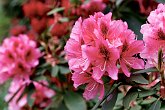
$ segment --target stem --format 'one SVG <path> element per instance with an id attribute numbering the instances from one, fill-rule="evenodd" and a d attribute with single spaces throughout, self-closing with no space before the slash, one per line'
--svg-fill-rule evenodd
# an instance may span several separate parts
<path id="1" fill-rule="evenodd" d="M 44 83 L 38 81 L 34 81 L 37 82 L 39 84 L 41 84 L 43 86 L 56 92 L 59 91 L 57 92 L 61 92 L 60 89 L 56 88 L 52 88 L 49 86 L 44 84 Z"/>
<path id="2" fill-rule="evenodd" d="M 121 83 L 119 83 L 115 86 L 117 87 L 112 88 L 113 84 L 111 85 L 110 86 L 111 89 L 109 90 L 102 100 L 98 101 L 96 104 L 91 110 L 96 110 L 102 102 L 104 102 L 107 98 L 115 89 L 121 85 Z"/>
<path id="3" fill-rule="evenodd" d="M 160 72 L 161 78 L 161 82 L 162 86 L 164 86 L 165 88 L 165 80 L 164 75 L 164 71 L 162 71 Z"/>
<path id="4" fill-rule="evenodd" d="M 24 86 L 25 85 L 21 85 L 20 87 L 13 95 L 7 102 L 8 103 L 12 101 L 12 100 L 17 94 Z"/>

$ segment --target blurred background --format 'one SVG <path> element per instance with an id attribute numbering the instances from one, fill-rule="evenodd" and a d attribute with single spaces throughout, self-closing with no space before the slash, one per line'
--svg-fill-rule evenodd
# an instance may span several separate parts
<path id="1" fill-rule="evenodd" d="M 61 41 L 65 41 L 69 38 L 70 32 L 73 26 L 75 21 L 81 16 L 83 18 L 87 18 L 88 16 L 100 11 L 105 14 L 109 12 L 113 12 L 113 19 L 121 19 L 127 22 L 130 29 L 134 31 L 138 39 L 142 39 L 142 34 L 141 36 L 140 29 L 142 24 L 146 23 L 146 19 L 150 12 L 156 8 L 159 3 L 165 3 L 165 0 L 0 0 L 0 42 L 2 43 L 3 39 L 10 36 L 16 36 L 20 34 L 28 34 L 32 40 L 40 39 L 43 35 L 50 36 L 47 38 L 52 39 L 52 37 L 55 41 L 54 43 Z M 7 88 L 9 87 L 9 83 L 0 86 L 0 110 L 7 110 L 7 104 L 4 100 L 4 96 L 5 96 L 7 92 Z M 60 45 L 64 46 L 65 42 Z"/>

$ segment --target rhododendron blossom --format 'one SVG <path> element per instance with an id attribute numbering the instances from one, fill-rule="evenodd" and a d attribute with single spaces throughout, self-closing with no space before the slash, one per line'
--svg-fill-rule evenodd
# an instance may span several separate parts
<path id="1" fill-rule="evenodd" d="M 26 108 L 30 107 L 27 104 L 28 100 L 27 102 L 27 97 L 29 97 L 33 99 L 34 99 L 34 105 L 41 109 L 46 107 L 51 103 L 51 99 L 55 94 L 56 93 L 52 90 L 46 87 L 47 83 L 48 82 L 42 81 L 39 83 L 37 82 L 27 81 L 15 79 L 16 80 L 13 80 L 10 86 L 7 96 L 5 98 L 6 101 L 9 101 L 10 100 L 8 109 L 11 110 L 21 110 L 25 108 Z M 33 84 L 35 88 L 32 88 L 36 90 L 35 91 L 31 96 L 26 96 L 28 95 L 23 93 L 25 89 L 29 84 Z M 20 95 L 24 94 L 23 95 L 23 96 Z M 43 86 L 44 85 L 46 86 Z"/>
<path id="2" fill-rule="evenodd" d="M 148 19 L 148 23 L 144 24 L 141 28 L 141 32 L 143 35 L 143 39 L 145 43 L 145 48 L 143 52 L 141 54 L 142 58 L 147 59 L 147 63 L 146 68 L 152 67 L 156 67 L 159 71 L 159 73 L 161 80 L 160 93 L 161 97 L 165 98 L 165 88 L 164 75 L 165 67 L 164 63 L 165 53 L 165 24 L 165 5 L 161 4 L 159 4 L 156 10 L 152 11 L 149 16 Z M 161 67 L 160 65 L 161 62 Z"/>
<path id="3" fill-rule="evenodd" d="M 6 82 L 5 81 L 9 78 L 18 78 L 29 79 L 29 77 L 32 73 L 32 69 L 38 65 L 39 63 L 39 57 L 41 57 L 41 54 L 38 48 L 36 48 L 36 42 L 35 42 L 31 40 L 25 35 L 20 35 L 17 37 L 12 36 L 11 38 L 6 38 L 3 43 L 1 47 L 0 45 L 0 68 L 1 66 L 0 75 L 0 83 Z"/>
<path id="4" fill-rule="evenodd" d="M 127 77 L 129 77 L 131 73 L 129 71 L 130 68 L 138 69 L 142 69 L 144 68 L 144 64 L 143 60 L 136 57 L 135 56 L 142 51 L 144 46 L 142 41 L 138 41 L 135 39 L 135 35 L 128 27 L 127 23 L 120 20 L 113 20 L 111 19 L 112 13 L 109 13 L 105 15 L 103 13 L 99 12 L 94 14 L 94 16 L 91 15 L 89 18 L 82 20 L 80 17 L 79 19 L 75 24 L 73 28 L 69 39 L 65 47 L 65 49 L 70 69 L 73 70 L 73 76 L 74 86 L 76 87 L 83 84 L 88 84 L 84 93 L 84 97 L 87 99 L 93 99 L 99 92 L 100 96 L 99 99 L 101 99 L 103 95 L 103 90 L 104 92 L 102 78 L 104 76 L 108 76 L 112 79 L 114 80 L 118 80 L 118 71 L 121 67 L 121 69 Z M 87 88 L 91 88 L 90 91 L 93 91 L 93 95 Z M 91 77 L 85 77 L 89 75 Z M 90 73 L 90 75 L 85 73 Z M 119 67 L 116 65 L 120 65 Z"/>
<path id="5" fill-rule="evenodd" d="M 145 48 L 143 52 L 141 54 L 142 57 L 148 60 L 146 68 L 147 67 L 154 67 L 156 66 L 157 68 L 158 58 L 158 52 L 161 48 L 164 53 L 165 51 L 165 30 L 164 32 L 165 28 L 165 24 L 164 26 L 165 20 L 164 21 L 165 11 L 165 5 L 161 4 L 159 4 L 157 9 L 151 12 L 148 18 L 148 21 L 149 23 L 142 25 L 141 30 L 142 35 L 143 33 L 143 39 L 145 43 Z"/>

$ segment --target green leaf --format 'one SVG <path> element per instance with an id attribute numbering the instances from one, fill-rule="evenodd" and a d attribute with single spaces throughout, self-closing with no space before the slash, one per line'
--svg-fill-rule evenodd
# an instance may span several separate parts
<path id="1" fill-rule="evenodd" d="M 87 110 L 87 108 L 86 104 L 84 100 L 78 93 L 70 92 L 69 91 L 65 93 L 67 94 L 64 95 L 64 101 L 66 105 L 69 110 Z"/>
<path id="2" fill-rule="evenodd" d="M 120 5 L 124 0 L 116 0 L 116 6 L 119 7 Z"/>
<path id="3" fill-rule="evenodd" d="M 111 92 L 113 93 L 108 96 L 110 97 L 107 97 L 106 101 L 103 103 L 102 110 L 113 110 L 114 107 L 117 100 L 118 93 L 117 90 L 118 89 L 114 90 L 114 92 Z"/>
<path id="4" fill-rule="evenodd" d="M 35 87 L 32 82 L 27 88 L 28 88 L 27 91 L 28 91 L 27 96 L 27 102 L 30 107 L 32 107 L 34 103 L 35 99 L 30 96 L 34 93 L 35 89 Z"/>
<path id="5" fill-rule="evenodd" d="M 58 110 L 68 110 L 68 109 L 64 103 L 61 103 L 57 109 Z"/>
<path id="6" fill-rule="evenodd" d="M 71 4 L 72 3 L 78 4 L 82 2 L 79 0 L 70 0 Z"/>
<path id="7" fill-rule="evenodd" d="M 123 99 L 123 104 L 125 108 L 128 108 L 131 101 L 137 100 L 136 99 L 138 96 L 138 92 L 135 88 L 131 88 L 127 93 L 125 97 Z"/>
<path id="8" fill-rule="evenodd" d="M 131 110 L 142 110 L 142 107 L 138 105 L 135 106 L 130 109 Z"/>
<path id="9" fill-rule="evenodd" d="M 127 9 L 131 11 L 127 12 L 129 13 L 123 13 L 123 17 L 121 18 L 125 18 L 122 20 L 125 20 L 128 24 L 129 28 L 133 30 L 134 32 L 138 37 L 136 38 L 141 39 L 142 39 L 142 34 L 140 32 L 141 26 L 143 23 L 139 17 L 140 17 L 138 14 L 132 11 L 131 10 L 132 9 Z M 126 9 L 123 9 L 123 11 L 128 8 L 124 7 Z"/>
<path id="10" fill-rule="evenodd" d="M 51 15 L 59 12 L 64 10 L 66 8 L 62 7 L 59 7 L 61 8 L 56 8 L 47 13 L 47 15 Z"/>
<path id="11" fill-rule="evenodd" d="M 63 66 L 59 66 L 60 73 L 62 74 L 66 74 L 70 73 L 70 71 L 68 67 Z"/>
<path id="12" fill-rule="evenodd" d="M 58 20 L 61 22 L 68 22 L 70 20 L 66 17 L 63 17 Z"/>
<path id="13" fill-rule="evenodd" d="M 165 104 L 163 104 L 162 103 L 161 108 L 160 110 L 165 110 Z"/>
<path id="14" fill-rule="evenodd" d="M 130 80 L 140 84 L 148 84 L 148 80 L 147 80 L 140 74 L 136 75 L 132 75 L 130 78 Z"/>
<path id="15" fill-rule="evenodd" d="M 148 98 L 144 100 L 141 104 L 141 105 L 145 105 L 150 104 L 157 100 L 157 99 L 153 97 L 151 98 L 148 99 Z"/>
<path id="16" fill-rule="evenodd" d="M 139 97 L 145 97 L 150 96 L 158 92 L 155 90 L 143 90 L 145 91 L 140 91 L 139 93 Z"/>
<path id="17" fill-rule="evenodd" d="M 59 71 L 59 67 L 56 65 L 57 66 L 52 67 L 51 74 L 53 77 L 56 77 Z"/>
<path id="18" fill-rule="evenodd" d="M 156 2 L 161 3 L 165 3 L 165 0 L 156 0 Z"/>
<path id="19" fill-rule="evenodd" d="M 149 109 L 150 110 L 160 110 L 161 105 L 161 101 L 160 100 L 156 100 L 151 106 Z"/>
<path id="20" fill-rule="evenodd" d="M 52 108 L 58 108 L 62 102 L 64 97 L 63 96 L 62 94 L 56 94 L 52 99 L 51 109 Z"/>
<path id="21" fill-rule="evenodd" d="M 154 67 L 150 68 L 142 70 L 140 70 L 132 73 L 134 74 L 138 74 L 151 72 L 158 72 L 158 70 Z"/>
<path id="22" fill-rule="evenodd" d="M 37 76 L 32 80 L 36 81 L 40 81 L 47 80 L 46 76 L 40 75 L 42 76 Z"/>

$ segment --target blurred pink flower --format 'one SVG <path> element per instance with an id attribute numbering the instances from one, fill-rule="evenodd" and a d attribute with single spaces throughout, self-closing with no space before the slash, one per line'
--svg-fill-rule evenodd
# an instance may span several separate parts
<path id="1" fill-rule="evenodd" d="M 55 92 L 47 87 L 45 87 L 49 84 L 45 81 L 43 81 L 39 83 L 37 82 L 33 82 L 34 85 L 36 90 L 35 91 L 32 95 L 32 99 L 33 97 L 35 99 L 35 103 L 33 104 L 38 105 L 39 105 L 39 108 L 44 108 L 48 106 L 51 102 L 51 100 L 50 100 L 55 94 Z M 46 86 L 43 86 L 44 85 Z"/>
<path id="2" fill-rule="evenodd" d="M 17 77 L 26 79 L 27 78 L 32 74 L 32 69 L 36 66 L 37 66 L 39 62 L 38 60 L 40 56 L 41 58 L 41 54 L 38 48 L 36 48 L 36 42 L 35 42 L 31 40 L 25 35 L 20 35 L 17 37 L 12 36 L 11 38 L 6 38 L 3 43 L 1 47 L 0 45 L 0 64 L 1 68 L 0 73 L 0 79 L 6 79 L 2 81 L 1 82 L 1 83 L 6 82 L 4 81 L 11 77 L 13 78 Z"/>
<path id="3" fill-rule="evenodd" d="M 15 78 L 11 83 L 9 88 L 8 93 L 5 97 L 5 101 L 8 102 L 9 102 L 8 109 L 11 110 L 21 110 L 22 107 L 26 104 L 27 104 L 27 95 L 24 94 L 21 98 L 21 96 L 23 93 L 26 86 L 27 85 L 30 83 L 30 80 L 28 80 L 24 81 L 23 79 L 21 80 L 17 78 Z"/>
<path id="4" fill-rule="evenodd" d="M 155 9 L 158 4 L 155 0 L 135 0 L 139 3 L 140 9 L 140 13 L 147 15 L 149 15 L 150 12 Z"/>
<path id="5" fill-rule="evenodd" d="M 106 4 L 102 1 L 104 0 L 90 0 L 90 1 L 86 3 L 86 1 L 81 7 L 81 8 L 84 12 L 84 17 L 86 14 L 86 16 L 94 14 L 96 12 L 100 12 L 101 10 L 101 12 L 106 8 Z"/>
<path id="6" fill-rule="evenodd" d="M 47 86 L 47 82 L 43 81 L 39 82 L 41 83 L 36 82 L 32 82 L 29 80 L 27 81 L 15 79 L 16 80 L 13 80 L 10 86 L 8 93 L 5 98 L 6 101 L 9 101 L 10 99 L 9 106 L 9 110 L 21 110 L 25 107 L 28 106 L 27 103 L 27 95 L 28 94 L 24 93 L 26 87 L 30 85 L 28 84 L 33 84 L 35 88 L 29 88 L 31 89 L 35 89 L 34 93 L 32 93 L 31 98 L 34 99 L 34 105 L 38 107 L 39 108 L 44 108 L 48 106 L 51 102 L 51 98 L 55 95 L 55 92 L 52 90 L 46 87 Z M 22 93 L 23 95 L 21 98 Z"/>

